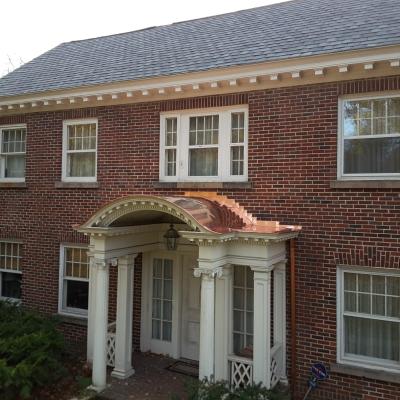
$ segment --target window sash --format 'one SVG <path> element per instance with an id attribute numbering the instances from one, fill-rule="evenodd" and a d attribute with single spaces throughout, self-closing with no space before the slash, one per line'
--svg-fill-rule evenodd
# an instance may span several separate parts
<path id="1" fill-rule="evenodd" d="M 378 367 L 397 372 L 400 368 L 400 362 L 387 359 L 346 352 L 345 349 L 346 340 L 345 333 L 345 317 L 353 317 L 369 321 L 380 321 L 398 324 L 400 330 L 400 317 L 396 318 L 388 316 L 383 316 L 370 313 L 370 314 L 361 312 L 345 311 L 345 292 L 358 293 L 369 295 L 382 295 L 379 293 L 374 292 L 371 286 L 369 291 L 366 290 L 360 291 L 357 285 L 357 291 L 345 289 L 345 274 L 355 274 L 369 277 L 372 285 L 372 277 L 385 277 L 385 296 L 394 297 L 400 297 L 394 295 L 388 294 L 387 281 L 388 278 L 399 278 L 400 274 L 394 274 L 393 271 L 383 271 L 371 270 L 367 271 L 362 269 L 354 268 L 350 269 L 345 267 L 339 267 L 337 275 L 337 294 L 338 304 L 337 308 L 338 350 L 337 354 L 338 362 L 347 364 L 356 365 L 373 368 Z M 378 341 L 376 346 L 379 346 Z M 372 304 L 371 309 L 372 312 Z"/>
<path id="2" fill-rule="evenodd" d="M 90 265 L 89 260 L 85 253 L 89 250 L 86 246 L 72 245 L 62 245 L 60 252 L 60 268 L 59 291 L 59 313 L 62 314 L 87 317 L 88 313 L 88 309 L 83 308 L 69 307 L 67 305 L 67 297 L 68 295 L 67 282 L 81 282 L 88 283 L 88 290 L 89 292 L 90 272 Z M 75 265 L 78 265 L 80 275 L 81 269 L 83 267 L 87 268 L 87 278 L 78 276 L 73 276 Z M 70 263 L 72 275 L 67 273 L 68 265 Z"/>
<path id="3" fill-rule="evenodd" d="M 247 107 L 238 106 L 216 109 L 211 108 L 199 110 L 187 110 L 177 113 L 168 113 L 160 115 L 160 154 L 159 173 L 161 181 L 180 182 L 191 182 L 196 181 L 201 182 L 232 181 L 247 181 L 247 161 L 248 129 L 247 125 L 248 117 Z M 218 116 L 219 117 L 218 128 L 218 144 L 189 144 L 190 126 L 190 117 L 197 117 Z M 231 143 L 235 145 L 243 146 L 244 150 L 243 171 L 243 175 L 231 175 L 231 168 L 230 150 L 231 142 L 231 127 L 232 123 L 231 118 L 231 114 L 243 113 L 244 117 L 244 143 Z M 211 149 L 214 148 L 218 150 L 218 170 L 216 175 L 190 175 L 189 151 L 199 149 Z M 177 122 L 177 137 L 176 146 L 166 146 L 165 129 L 166 131 L 166 121 L 171 118 L 176 118 Z M 167 168 L 166 151 L 172 148 L 176 148 L 176 175 L 168 175 Z"/>
<path id="4" fill-rule="evenodd" d="M 62 175 L 62 180 L 68 182 L 97 182 L 97 157 L 98 135 L 98 123 L 97 119 L 83 119 L 81 120 L 67 120 L 63 122 L 63 142 Z M 79 162 L 84 162 L 73 156 L 77 155 L 93 155 L 93 162 L 90 156 L 90 165 L 81 165 L 79 168 Z M 71 127 L 73 127 L 75 138 L 75 144 L 73 147 L 84 147 L 84 141 L 88 143 L 88 148 L 70 148 L 70 133 Z M 88 135 L 79 132 L 79 128 L 84 126 L 90 126 Z M 74 174 L 71 165 L 73 157 L 74 157 L 76 166 Z M 80 145 L 76 146 L 76 145 L 80 139 Z M 92 131 L 94 128 L 94 135 Z"/>
<path id="5" fill-rule="evenodd" d="M 26 173 L 25 167 L 26 151 L 26 140 L 27 132 L 26 125 L 17 125 L 13 126 L 8 126 L 0 127 L 0 180 L 7 181 L 24 182 Z M 23 167 L 17 175 L 19 176 L 9 176 L 8 167 L 8 163 L 10 159 L 15 159 L 17 158 L 23 158 Z M 12 140 L 5 141 L 5 136 L 6 134 L 10 135 Z M 7 144 L 7 149 L 5 148 L 5 144 Z"/>
<path id="6" fill-rule="evenodd" d="M 400 179 L 400 172 L 346 172 L 345 163 L 345 141 L 380 139 L 400 138 L 400 132 L 392 132 L 388 133 L 388 121 L 392 118 L 397 118 L 400 120 L 400 113 L 388 114 L 388 102 L 392 99 L 400 100 L 400 95 L 383 95 L 381 96 L 360 96 L 351 98 L 347 97 L 339 99 L 339 107 L 338 124 L 339 128 L 338 143 L 338 171 L 337 175 L 338 179 L 350 180 L 359 179 Z M 385 115 L 381 117 L 381 114 L 377 117 L 374 112 L 373 106 L 369 116 L 360 119 L 359 105 L 356 114 L 357 129 L 356 134 L 346 136 L 345 104 L 351 102 L 365 102 L 367 101 L 376 102 L 381 101 L 385 101 Z M 383 170 L 393 168 L 390 163 L 382 164 L 379 157 L 368 165 L 364 165 L 362 159 L 358 158 L 353 158 L 353 168 L 359 169 L 366 168 L 372 170 L 378 168 L 374 165 L 381 163 L 378 169 Z M 358 128 L 360 120 L 371 120 L 371 131 L 367 134 L 360 134 Z M 373 121 L 380 119 L 385 120 L 385 133 L 375 133 L 376 129 Z M 400 158 L 400 154 L 397 156 Z"/>

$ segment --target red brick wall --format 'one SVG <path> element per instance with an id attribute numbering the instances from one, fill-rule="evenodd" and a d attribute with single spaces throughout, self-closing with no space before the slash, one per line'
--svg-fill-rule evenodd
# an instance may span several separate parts
<path id="1" fill-rule="evenodd" d="M 311 362 L 318 360 L 328 364 L 336 361 L 336 266 L 341 263 L 391 268 L 400 268 L 399 232 L 400 189 L 330 189 L 330 182 L 336 178 L 337 123 L 338 95 L 400 89 L 400 76 L 385 78 L 265 90 L 242 94 L 65 111 L 36 113 L 18 117 L 1 117 L 0 124 L 23 122 L 28 124 L 27 149 L 27 190 L 0 189 L 0 237 L 18 237 L 24 239 L 23 282 L 23 302 L 49 313 L 57 312 L 59 244 L 64 241 L 82 242 L 86 239 L 73 232 L 71 226 L 85 221 L 102 205 L 123 195 L 143 193 L 159 194 L 183 192 L 170 189 L 155 189 L 152 184 L 158 180 L 159 136 L 159 111 L 164 110 L 237 104 L 249 104 L 249 176 L 253 188 L 227 190 L 221 193 L 232 197 L 259 218 L 278 220 L 282 223 L 303 225 L 303 231 L 297 243 L 297 347 L 297 365 L 299 376 L 297 391 L 299 398 L 306 389 L 306 381 Z M 54 185 L 61 177 L 62 122 L 64 118 L 97 117 L 99 121 L 98 162 L 99 189 L 55 189 Z M 400 385 L 391 384 L 332 373 L 330 379 L 314 394 L 313 398 L 338 400 L 367 399 L 369 395 L 379 399 L 396 399 L 400 390 Z M 135 347 L 139 344 L 139 319 L 134 319 Z M 135 311 L 140 307 L 135 296 Z M 135 284 L 136 295 L 140 288 Z"/>

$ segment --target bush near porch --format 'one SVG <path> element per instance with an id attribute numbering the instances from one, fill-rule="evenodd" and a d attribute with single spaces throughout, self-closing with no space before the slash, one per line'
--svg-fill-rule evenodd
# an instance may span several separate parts
<path id="1" fill-rule="evenodd" d="M 57 324 L 55 320 L 41 316 L 34 312 L 28 311 L 17 305 L 8 302 L 0 301 L 0 399 L 5 400 L 12 400 L 29 398 L 34 388 L 50 384 L 60 378 L 65 371 L 62 361 L 64 346 L 63 336 L 57 329 Z"/>
<path id="2" fill-rule="evenodd" d="M 191 400 L 289 400 L 290 398 L 288 394 L 283 391 L 280 391 L 276 389 L 272 390 L 268 390 L 260 385 L 249 385 L 245 387 L 235 388 L 230 388 L 228 383 L 223 381 L 215 382 L 211 382 L 207 380 L 201 381 L 190 381 L 187 385 L 187 397 L 184 399 Z M 177 396 L 174 400 L 181 400 Z"/>

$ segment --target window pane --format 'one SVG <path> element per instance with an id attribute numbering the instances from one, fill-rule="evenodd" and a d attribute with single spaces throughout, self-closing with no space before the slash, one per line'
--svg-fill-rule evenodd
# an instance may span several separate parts
<path id="1" fill-rule="evenodd" d="M 96 161 L 96 153 L 91 152 L 89 153 L 73 153 L 68 154 L 68 170 L 67 168 L 68 177 L 95 177 Z"/>
<path id="2" fill-rule="evenodd" d="M 80 124 L 78 125 L 68 125 L 67 129 L 68 135 L 68 141 L 67 139 L 68 146 L 68 150 L 96 150 L 96 124 Z"/>
<path id="3" fill-rule="evenodd" d="M 372 320 L 363 318 L 344 316 L 345 334 L 345 353 L 396 361 L 400 361 L 400 348 L 399 347 L 400 343 L 399 338 L 400 332 L 399 328 L 400 324 L 396 322 L 383 321 L 379 320 Z"/>
<path id="4" fill-rule="evenodd" d="M 65 285 L 64 287 L 66 291 L 66 304 L 63 306 L 69 308 L 75 308 L 84 310 L 88 310 L 88 290 L 89 284 L 88 282 L 71 280 L 65 280 Z"/>
<path id="5" fill-rule="evenodd" d="M 163 341 L 171 341 L 172 335 L 172 323 L 170 322 L 163 322 Z"/>
<path id="6" fill-rule="evenodd" d="M 189 162 L 189 176 L 218 176 L 218 148 L 201 148 L 199 149 L 190 149 L 189 154 L 190 161 Z"/>
<path id="7" fill-rule="evenodd" d="M 246 333 L 249 334 L 253 334 L 253 323 L 254 317 L 252 312 L 247 312 L 246 315 Z"/>
<path id="8" fill-rule="evenodd" d="M 235 288 L 234 289 L 233 298 L 234 296 L 233 302 L 233 306 L 235 309 L 239 309 L 243 310 L 244 308 L 244 303 L 245 289 Z"/>
<path id="9" fill-rule="evenodd" d="M 244 348 L 245 347 L 244 342 L 244 335 L 242 334 L 234 333 L 233 336 L 233 350 L 235 354 L 240 354 Z"/>
<path id="10" fill-rule="evenodd" d="M 3 272 L 0 273 L 1 281 L 1 297 L 20 299 L 21 297 L 21 290 L 22 274 Z"/>
<path id="11" fill-rule="evenodd" d="M 166 149 L 165 152 L 165 168 L 166 176 L 175 176 L 176 174 L 176 149 Z"/>
<path id="12" fill-rule="evenodd" d="M 344 306 L 345 311 L 356 312 L 357 312 L 357 294 L 355 293 L 349 292 L 345 292 L 344 298 L 345 302 L 345 308 Z"/>
<path id="13" fill-rule="evenodd" d="M 161 300 L 153 299 L 152 308 L 152 317 L 156 319 L 160 319 L 161 317 Z"/>
<path id="14" fill-rule="evenodd" d="M 395 138 L 377 138 L 353 140 L 345 139 L 344 144 L 344 172 L 348 174 L 351 173 L 400 173 L 400 138 L 393 137 Z"/>
<path id="15" fill-rule="evenodd" d="M 371 298 L 369 294 L 358 294 L 358 312 L 363 313 L 370 314 L 371 312 Z"/>
<path id="16" fill-rule="evenodd" d="M 10 156 L 12 155 L 9 155 L 5 156 L 5 177 L 14 178 L 23 178 L 25 175 L 25 155 L 18 155 Z"/>
<path id="17" fill-rule="evenodd" d="M 232 147 L 231 148 L 231 175 L 243 175 L 244 171 L 244 147 L 242 146 L 234 146 Z"/>
<path id="18" fill-rule="evenodd" d="M 400 116 L 400 98 L 392 98 L 387 100 L 388 115 L 389 117 L 396 116 Z"/>
<path id="19" fill-rule="evenodd" d="M 152 338 L 155 339 L 161 339 L 161 321 L 159 320 L 154 320 L 153 318 L 152 323 Z"/>
<path id="20" fill-rule="evenodd" d="M 173 320 L 172 319 L 172 302 L 170 301 L 164 301 L 163 304 L 163 319 L 169 321 Z"/>
<path id="21" fill-rule="evenodd" d="M 385 117 L 386 115 L 386 99 L 377 99 L 372 101 L 373 109 L 373 116 L 374 118 L 381 117 Z"/>
<path id="22" fill-rule="evenodd" d="M 372 292 L 371 291 L 371 276 L 367 274 L 358 274 L 358 291 L 368 293 Z"/>
<path id="23" fill-rule="evenodd" d="M 153 279 L 153 298 L 155 298 L 160 299 L 162 296 L 162 281 L 159 279 Z"/>
<path id="24" fill-rule="evenodd" d="M 385 296 L 381 295 L 373 295 L 372 298 L 372 314 L 376 315 L 385 316 Z"/>
<path id="25" fill-rule="evenodd" d="M 244 322 L 245 313 L 241 311 L 234 311 L 233 318 L 233 330 L 235 331 L 244 332 L 245 327 Z"/>
<path id="26" fill-rule="evenodd" d="M 356 291 L 357 289 L 357 275 L 353 273 L 346 273 L 348 272 L 344 273 L 344 288 L 345 290 Z"/>
<path id="27" fill-rule="evenodd" d="M 387 133 L 390 134 L 399 134 L 400 132 L 400 117 L 388 117 L 388 122 Z"/>
<path id="28" fill-rule="evenodd" d="M 387 299 L 387 316 L 390 317 L 396 318 L 400 318 L 400 297 L 394 297 L 388 296 Z"/>
<path id="29" fill-rule="evenodd" d="M 352 136 L 357 136 L 358 134 L 358 106 L 357 102 L 349 101 L 344 103 L 344 135 L 345 137 Z"/>
<path id="30" fill-rule="evenodd" d="M 372 292 L 374 293 L 381 294 L 385 294 L 385 278 L 384 276 L 374 275 L 372 277 Z"/>
<path id="31" fill-rule="evenodd" d="M 234 286 L 238 286 L 243 287 L 245 286 L 245 276 L 246 272 L 245 267 L 235 265 L 234 268 Z"/>
<path id="32" fill-rule="evenodd" d="M 164 283 L 164 298 L 167 299 L 172 300 L 172 280 L 165 280 Z"/>
<path id="33" fill-rule="evenodd" d="M 388 276 L 387 279 L 387 294 L 389 295 L 400 296 L 400 278 L 398 277 L 392 277 Z"/>

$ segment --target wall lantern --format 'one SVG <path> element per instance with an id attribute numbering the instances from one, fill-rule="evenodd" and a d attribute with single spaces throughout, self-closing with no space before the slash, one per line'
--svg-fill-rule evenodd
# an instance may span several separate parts
<path id="1" fill-rule="evenodd" d="M 175 229 L 173 224 L 170 224 L 170 227 L 165 234 L 164 237 L 166 240 L 166 245 L 168 250 L 176 250 L 177 246 L 177 240 L 180 236 L 177 230 Z"/>

